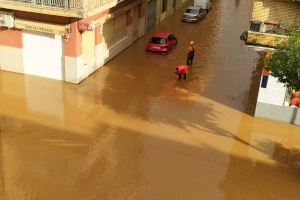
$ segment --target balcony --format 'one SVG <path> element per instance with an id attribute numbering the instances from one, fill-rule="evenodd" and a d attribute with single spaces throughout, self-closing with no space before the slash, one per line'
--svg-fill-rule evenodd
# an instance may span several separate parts
<path id="1" fill-rule="evenodd" d="M 118 1 L 116 0 L 0 0 L 0 8 L 30 12 L 44 14 L 60 16 L 80 18 L 84 18 L 108 9 L 115 6 Z"/>
<path id="2" fill-rule="evenodd" d="M 281 43 L 286 41 L 288 32 L 289 32 L 287 29 L 283 28 L 277 20 L 267 20 L 263 22 L 259 21 L 251 21 L 250 29 L 248 32 L 247 37 L 246 44 L 251 45 L 267 47 L 273 48 L 277 45 Z"/>
<path id="3" fill-rule="evenodd" d="M 287 40 L 287 36 L 272 34 L 267 33 L 259 32 L 248 31 L 248 34 L 246 42 L 247 45 L 251 45 L 258 46 L 274 48 L 277 45 Z"/>

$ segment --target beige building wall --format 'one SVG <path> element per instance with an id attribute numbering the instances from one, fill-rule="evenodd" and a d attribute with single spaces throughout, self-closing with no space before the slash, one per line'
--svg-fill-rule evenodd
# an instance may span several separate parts
<path id="1" fill-rule="evenodd" d="M 15 72 L 19 73 L 23 73 L 24 71 L 23 54 L 23 33 L 21 30 L 17 29 L 10 29 L 3 27 L 0 26 L 0 69 L 3 70 Z"/>
<path id="2" fill-rule="evenodd" d="M 289 29 L 295 25 L 300 26 L 300 3 L 294 3 L 286 1 L 272 0 L 254 0 L 254 5 L 253 9 L 252 20 L 257 21 L 261 21 L 263 22 L 269 19 L 276 20 L 285 28 Z"/>
<path id="3" fill-rule="evenodd" d="M 85 78 L 81 72 L 80 74 L 80 69 L 82 68 L 83 64 L 83 60 L 82 56 L 74 57 L 69 56 L 65 56 L 65 81 L 67 82 L 74 83 L 78 83 Z"/>
<path id="4" fill-rule="evenodd" d="M 65 79 L 67 82 L 78 83 L 83 80 L 130 45 L 139 37 L 145 33 L 145 16 L 139 17 L 138 12 L 138 4 L 131 4 L 133 5 L 126 6 L 122 13 L 118 13 L 117 15 L 112 14 L 108 20 L 104 15 L 105 20 L 102 20 L 100 24 L 98 24 L 95 30 L 91 31 L 86 31 L 81 34 L 81 48 L 82 50 L 81 55 L 75 57 L 65 56 L 65 62 L 67 67 L 65 71 Z M 135 25 L 132 23 L 136 23 Z"/>
<path id="5" fill-rule="evenodd" d="M 23 60 L 23 49 L 21 48 L 12 47 L 8 46 L 0 45 L 0 69 L 2 70 L 20 73 L 24 73 Z"/>
<path id="6" fill-rule="evenodd" d="M 82 33 L 82 53 L 84 65 L 94 65 L 95 61 L 95 30 L 91 31 L 86 31 Z"/>

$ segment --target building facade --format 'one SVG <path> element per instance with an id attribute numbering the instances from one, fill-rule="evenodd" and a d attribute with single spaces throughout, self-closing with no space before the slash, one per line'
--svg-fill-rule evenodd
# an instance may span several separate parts
<path id="1" fill-rule="evenodd" d="M 111 0 L 27 0 L 23 1 L 13 0 L 4 0 L 0 2 L 0 69 L 8 71 L 38 76 L 60 80 L 73 83 L 78 83 L 83 80 L 143 35 L 166 17 L 174 12 L 175 8 L 180 6 L 181 2 L 176 3 L 176 0 L 125 0 L 121 1 Z"/>
<path id="2" fill-rule="evenodd" d="M 260 48 L 254 48 L 260 51 L 267 52 L 267 54 L 272 54 L 277 44 L 283 42 L 288 38 L 287 34 L 289 30 L 296 28 L 300 28 L 300 0 L 291 1 L 293 0 L 254 0 L 251 26 L 248 34 L 246 44 L 253 45 Z M 255 117 L 270 119 L 300 125 L 300 113 L 297 108 L 289 107 L 291 95 L 289 90 L 275 77 L 273 77 L 272 72 L 265 77 L 262 72 L 255 112 Z"/>
<path id="3" fill-rule="evenodd" d="M 2 18 L 0 32 L 0 69 L 4 70 L 50 78 L 73 83 L 78 83 L 96 70 L 139 37 L 144 34 L 145 26 L 145 2 L 141 0 L 127 0 L 120 2 L 100 2 L 100 5 L 89 6 L 97 2 L 86 2 L 54 1 L 44 0 L 31 2 L 29 11 L 25 4 L 15 6 L 13 0 L 0 4 L 3 9 L 0 12 Z M 32 7 L 34 3 L 38 5 Z"/>

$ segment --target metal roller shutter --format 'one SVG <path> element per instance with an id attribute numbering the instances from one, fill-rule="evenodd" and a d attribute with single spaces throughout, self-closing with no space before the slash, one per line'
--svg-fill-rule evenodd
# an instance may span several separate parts
<path id="1" fill-rule="evenodd" d="M 154 27 L 155 23 L 156 7 L 156 1 L 154 0 L 152 0 L 148 2 L 147 18 L 147 30 L 152 29 L 150 28 Z"/>

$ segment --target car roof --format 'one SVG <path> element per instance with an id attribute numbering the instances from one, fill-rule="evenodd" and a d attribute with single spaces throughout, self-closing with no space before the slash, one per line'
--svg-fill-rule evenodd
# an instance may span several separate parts
<path id="1" fill-rule="evenodd" d="M 191 9 L 200 10 L 202 8 L 199 6 L 190 6 L 186 9 Z"/>
<path id="2" fill-rule="evenodd" d="M 172 33 L 166 32 L 156 32 L 151 36 L 154 37 L 166 38 Z"/>

